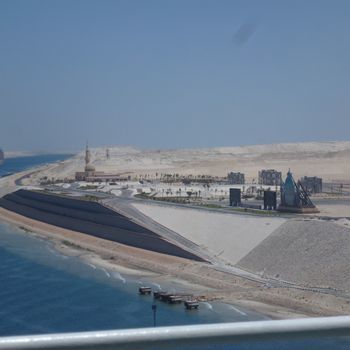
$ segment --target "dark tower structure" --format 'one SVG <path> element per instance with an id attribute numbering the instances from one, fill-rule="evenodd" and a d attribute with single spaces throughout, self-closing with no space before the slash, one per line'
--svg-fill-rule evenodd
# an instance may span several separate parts
<path id="1" fill-rule="evenodd" d="M 267 190 L 269 191 L 264 191 L 264 209 L 267 210 L 276 210 L 277 206 L 277 195 L 276 191 L 271 191 Z"/>
<path id="2" fill-rule="evenodd" d="M 236 188 L 230 188 L 230 206 L 239 206 L 241 203 L 241 190 Z"/>
<path id="3" fill-rule="evenodd" d="M 311 200 L 305 189 L 303 187 L 300 181 L 296 183 L 290 171 L 288 171 L 286 179 L 282 184 L 281 189 L 281 202 L 278 208 L 279 211 L 299 213 L 317 213 L 318 210 Z"/>

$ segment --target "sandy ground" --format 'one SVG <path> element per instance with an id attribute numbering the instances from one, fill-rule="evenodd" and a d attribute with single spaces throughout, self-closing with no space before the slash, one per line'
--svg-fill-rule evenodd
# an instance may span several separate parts
<path id="1" fill-rule="evenodd" d="M 274 217 L 261 217 L 250 215 L 246 215 L 217 213 L 187 208 L 177 208 L 164 205 L 152 204 L 135 203 L 134 206 L 143 213 L 164 226 L 176 232 L 210 252 L 214 256 L 219 257 L 232 264 L 235 264 L 266 238 L 271 233 L 286 221 L 286 219 Z"/>
<path id="2" fill-rule="evenodd" d="M 42 154 L 44 154 L 45 153 L 41 153 L 26 151 L 5 151 L 4 154 L 6 159 L 11 158 L 21 157 L 30 156 L 34 156 Z"/>
<path id="3" fill-rule="evenodd" d="M 314 216 L 323 216 L 321 215 L 332 217 L 339 217 L 350 218 L 350 206 L 348 205 L 334 204 L 336 205 L 317 204 L 317 208 L 319 209 L 320 213 Z"/>

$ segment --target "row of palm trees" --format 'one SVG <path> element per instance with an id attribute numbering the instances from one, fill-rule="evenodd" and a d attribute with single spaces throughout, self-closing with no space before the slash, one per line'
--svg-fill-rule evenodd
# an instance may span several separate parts
<path id="1" fill-rule="evenodd" d="M 180 188 L 176 190 L 175 191 L 169 188 L 170 189 L 162 189 L 161 193 L 163 198 L 165 193 L 166 196 L 173 196 L 174 193 L 176 197 L 182 197 L 185 192 L 187 196 L 189 198 L 195 197 L 196 198 L 200 198 L 202 193 L 202 191 L 200 190 L 195 191 L 191 190 L 183 190 Z"/>
<path id="2" fill-rule="evenodd" d="M 192 182 L 198 182 L 202 183 L 207 184 L 214 182 L 220 182 L 225 181 L 228 179 L 225 177 L 214 176 L 208 175 L 191 175 L 193 174 L 185 175 L 181 175 L 177 173 L 160 173 L 156 172 L 155 174 L 141 174 L 135 177 L 134 180 L 139 181 L 158 181 L 171 184 L 169 183 L 181 182 L 185 184 L 189 184 Z"/>

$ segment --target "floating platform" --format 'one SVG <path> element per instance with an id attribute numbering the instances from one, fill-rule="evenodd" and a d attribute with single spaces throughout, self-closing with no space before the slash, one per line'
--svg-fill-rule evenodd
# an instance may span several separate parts
<path id="1" fill-rule="evenodd" d="M 154 299 L 161 299 L 162 296 L 168 294 L 167 292 L 163 291 L 153 291 L 153 295 Z"/>
<path id="2" fill-rule="evenodd" d="M 168 302 L 171 304 L 179 304 L 183 302 L 183 297 L 178 295 L 171 295 L 170 297 L 169 295 Z"/>
<path id="3" fill-rule="evenodd" d="M 170 304 L 178 304 L 182 303 L 185 299 L 186 298 L 191 297 L 193 296 L 187 293 L 183 293 L 177 294 L 165 292 L 155 291 L 153 293 L 154 299 L 157 299 L 161 301 L 166 302 Z"/>
<path id="4" fill-rule="evenodd" d="M 139 287 L 139 294 L 142 295 L 150 295 L 152 291 L 151 287 Z"/>
<path id="5" fill-rule="evenodd" d="M 171 297 L 174 295 L 170 293 L 161 293 L 160 298 L 159 297 L 160 301 L 166 302 L 169 302 Z"/>
<path id="6" fill-rule="evenodd" d="M 197 300 L 186 300 L 184 304 L 186 309 L 189 310 L 197 310 L 199 308 L 199 304 Z"/>

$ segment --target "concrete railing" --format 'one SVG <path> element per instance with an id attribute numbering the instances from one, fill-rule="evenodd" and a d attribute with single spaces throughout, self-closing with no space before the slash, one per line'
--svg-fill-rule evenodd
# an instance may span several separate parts
<path id="1" fill-rule="evenodd" d="M 227 323 L 204 325 L 178 326 L 102 331 L 22 336 L 4 337 L 0 338 L 0 349 L 119 349 L 139 349 L 170 348 L 188 345 L 234 344 L 238 342 L 266 340 L 270 341 L 283 339 L 287 341 L 296 338 L 317 338 L 343 336 L 350 336 L 350 316 L 338 316 L 340 317 L 312 318 L 272 321 L 262 321 Z"/>

